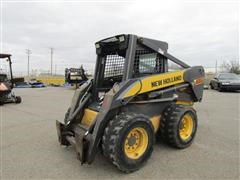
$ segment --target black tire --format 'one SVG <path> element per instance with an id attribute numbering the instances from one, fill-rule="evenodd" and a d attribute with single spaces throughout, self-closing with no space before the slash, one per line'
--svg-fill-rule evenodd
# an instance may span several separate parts
<path id="1" fill-rule="evenodd" d="M 168 143 L 171 146 L 181 149 L 186 148 L 191 145 L 195 137 L 197 129 L 198 124 L 197 117 L 195 110 L 191 107 L 190 106 L 178 105 L 175 104 L 168 107 L 164 110 L 160 124 L 160 135 L 164 141 Z M 180 135 L 180 129 L 182 125 L 181 123 L 182 119 L 186 114 L 189 114 L 192 119 L 193 124 L 190 136 L 186 139 L 182 139 Z"/>
<path id="2" fill-rule="evenodd" d="M 64 124 L 67 125 L 67 121 L 70 113 L 71 108 L 68 108 L 67 112 L 65 114 L 64 120 Z"/>
<path id="3" fill-rule="evenodd" d="M 155 140 L 154 130 L 153 126 L 148 118 L 143 115 L 137 114 L 128 114 L 122 113 L 114 117 L 109 123 L 105 130 L 102 140 L 102 148 L 104 156 L 108 158 L 112 163 L 118 167 L 118 169 L 126 173 L 129 173 L 137 170 L 143 166 L 150 157 L 152 153 Z M 141 156 L 136 159 L 129 158 L 124 149 L 125 147 L 125 141 L 130 131 L 135 128 L 143 128 L 147 134 L 148 138 L 148 143 L 145 150 Z"/>
<path id="4" fill-rule="evenodd" d="M 218 86 L 218 90 L 219 92 L 223 92 L 223 89 L 220 84 Z"/>
<path id="5" fill-rule="evenodd" d="M 22 100 L 20 96 L 16 96 L 15 99 L 15 103 L 19 104 L 20 102 L 21 104 Z"/>
<path id="6" fill-rule="evenodd" d="M 214 86 L 211 84 L 210 83 L 210 87 L 213 91 L 214 90 Z"/>

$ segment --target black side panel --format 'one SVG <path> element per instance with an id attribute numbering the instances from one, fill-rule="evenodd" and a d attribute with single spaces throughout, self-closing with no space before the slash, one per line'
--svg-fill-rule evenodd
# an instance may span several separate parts
<path id="1" fill-rule="evenodd" d="M 138 104 L 129 104 L 127 105 L 122 107 L 121 110 L 123 112 L 131 112 L 143 114 L 149 117 L 150 117 L 162 114 L 163 110 L 169 105 L 173 102 L 171 101 L 167 102 L 154 103 Z"/>
<path id="2" fill-rule="evenodd" d="M 101 83 L 101 73 L 103 73 L 103 68 L 102 61 L 104 57 L 100 56 L 97 56 L 95 68 L 95 70 L 93 84 L 92 92 L 93 96 L 94 99 L 92 100 L 97 100 L 98 98 L 98 90 L 97 88 L 99 87 L 99 83 Z"/>
<path id="3" fill-rule="evenodd" d="M 128 48 L 126 52 L 126 61 L 124 71 L 125 69 L 124 73 L 125 72 L 123 76 L 123 80 L 126 80 L 132 78 L 133 74 L 133 71 L 132 71 L 134 63 L 136 47 L 137 41 L 137 37 L 133 35 L 129 35 L 129 41 Z"/>

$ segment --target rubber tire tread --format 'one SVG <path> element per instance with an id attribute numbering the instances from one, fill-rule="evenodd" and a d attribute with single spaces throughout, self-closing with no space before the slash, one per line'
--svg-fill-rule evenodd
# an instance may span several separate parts
<path id="1" fill-rule="evenodd" d="M 144 163 L 142 164 L 137 164 L 135 168 L 131 169 L 125 166 L 120 161 L 123 159 L 119 160 L 119 153 L 117 145 L 117 142 L 121 141 L 121 131 L 124 127 L 128 127 L 130 123 L 129 122 L 135 118 L 139 117 L 140 116 L 145 117 L 144 115 L 132 113 L 119 113 L 121 114 L 117 115 L 111 120 L 110 121 L 108 125 L 105 129 L 104 134 L 102 138 L 102 147 L 103 155 L 113 163 L 120 170 L 126 173 L 129 173 L 137 170 L 141 167 L 142 167 Z M 153 127 L 150 121 L 148 121 L 150 128 L 151 126 L 151 131 L 152 137 L 148 137 L 152 139 L 150 148 L 148 152 L 146 152 L 146 161 L 151 156 L 153 149 L 153 145 L 155 141 L 154 136 L 155 138 Z"/>
<path id="2" fill-rule="evenodd" d="M 174 104 L 172 105 L 171 105 L 164 110 L 163 115 L 161 119 L 159 132 L 160 134 L 161 139 L 162 139 L 171 146 L 176 148 L 183 149 L 189 147 L 192 143 L 195 137 L 197 129 L 198 124 L 197 119 L 196 111 L 190 106 L 180 105 Z M 190 112 L 193 118 L 194 123 L 194 127 L 192 135 L 187 141 L 183 141 L 179 136 L 179 132 L 178 128 L 179 126 L 179 122 L 184 114 L 188 112 Z"/>
<path id="3" fill-rule="evenodd" d="M 18 104 L 22 102 L 22 100 L 20 96 L 16 96 L 16 102 L 14 102 Z"/>

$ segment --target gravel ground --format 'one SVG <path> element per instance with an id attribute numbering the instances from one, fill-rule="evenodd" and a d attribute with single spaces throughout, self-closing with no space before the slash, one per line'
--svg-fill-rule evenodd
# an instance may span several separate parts
<path id="1" fill-rule="evenodd" d="M 55 119 L 62 120 L 67 109 L 74 91 L 62 88 L 45 88 L 41 89 L 14 89 L 15 93 L 23 97 L 23 103 L 19 104 L 8 104 L 0 107 L 1 125 L 1 179 L 28 179 L 32 178 L 36 179 L 49 178 L 65 179 L 69 178 L 74 179 L 138 179 L 195 178 L 207 179 L 218 178 L 224 179 L 228 178 L 235 179 L 239 179 L 239 128 L 240 112 L 239 107 L 240 97 L 240 93 L 229 93 L 225 92 L 221 93 L 213 90 L 206 90 L 204 93 L 204 99 L 202 103 L 196 104 L 199 120 L 199 125 L 197 135 L 194 143 L 189 148 L 182 150 L 177 150 L 159 142 L 156 143 L 153 154 L 145 166 L 138 171 L 127 175 L 119 171 L 100 154 L 98 154 L 93 164 L 81 166 L 80 162 L 76 158 L 75 150 L 72 148 L 66 148 L 59 146 L 57 139 L 55 124 Z"/>

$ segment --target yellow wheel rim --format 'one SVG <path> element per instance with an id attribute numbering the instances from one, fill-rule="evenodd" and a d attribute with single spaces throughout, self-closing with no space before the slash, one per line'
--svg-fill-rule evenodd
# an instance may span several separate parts
<path id="1" fill-rule="evenodd" d="M 124 150 L 127 157 L 131 159 L 137 159 L 143 155 L 147 148 L 148 144 L 148 135 L 145 129 L 143 128 L 137 127 L 139 128 L 135 128 L 130 131 L 127 136 L 124 143 Z"/>
<path id="2" fill-rule="evenodd" d="M 180 123 L 179 134 L 182 140 L 186 140 L 192 135 L 193 129 L 193 120 L 191 115 L 189 114 L 185 114 L 182 118 Z"/>

